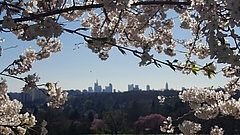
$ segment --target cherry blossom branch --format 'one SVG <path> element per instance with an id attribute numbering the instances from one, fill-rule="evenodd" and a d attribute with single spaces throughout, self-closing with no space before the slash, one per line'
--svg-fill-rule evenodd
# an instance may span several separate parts
<path id="1" fill-rule="evenodd" d="M 38 19 L 40 18 L 49 16 L 59 14 L 66 12 L 68 12 L 76 10 L 83 10 L 92 9 L 99 8 L 103 7 L 103 4 L 96 4 L 92 5 L 78 6 L 73 6 L 68 8 L 60 9 L 49 11 L 45 13 L 35 14 L 31 14 L 30 17 L 17 18 L 13 19 L 15 23 L 16 22 L 31 21 L 31 20 Z M 4 20 L 0 20 L 0 24 L 2 24 Z"/>
<path id="2" fill-rule="evenodd" d="M 121 18 L 122 16 L 123 10 L 121 10 L 118 17 L 118 20 L 113 29 L 111 34 L 109 35 L 113 36 L 115 32 L 115 31 L 119 24 L 121 19 L 123 18 Z"/>
<path id="3" fill-rule="evenodd" d="M 176 122 L 181 119 L 182 119 L 187 116 L 195 112 L 193 111 L 195 110 L 192 110 L 186 113 L 181 116 L 180 116 L 173 120 L 173 122 L 176 121 Z"/>
<path id="4" fill-rule="evenodd" d="M 71 11 L 78 10 L 82 10 L 93 9 L 100 8 L 104 7 L 104 4 L 92 4 L 90 5 L 78 6 L 74 6 L 67 8 L 60 9 L 49 11 L 45 13 L 36 14 L 32 14 L 28 17 L 18 18 L 13 19 L 15 23 L 16 22 L 19 22 L 28 21 L 32 20 L 37 19 L 48 16 L 55 15 Z M 149 5 L 179 5 L 177 6 L 184 5 L 191 5 L 191 2 L 180 2 L 164 1 L 146 1 L 142 2 L 137 2 L 132 4 L 132 6 Z M 0 20 L 0 24 L 2 24 L 4 20 Z"/>
<path id="5" fill-rule="evenodd" d="M 152 56 L 151 56 L 144 62 L 146 62 L 145 65 L 154 64 L 158 67 L 161 67 L 161 64 L 165 65 L 169 67 L 173 70 L 175 71 L 177 69 L 183 70 L 187 70 L 194 73 L 196 76 L 197 74 L 197 72 L 201 70 L 205 71 L 207 76 L 210 78 L 214 75 L 216 74 L 213 64 L 214 63 L 209 63 L 204 66 L 199 65 L 197 66 L 196 66 L 197 64 L 193 62 L 189 61 L 187 62 L 191 62 L 186 64 L 181 66 L 181 65 L 176 64 L 177 61 L 174 60 L 173 62 L 169 61 L 170 60 L 162 61 L 157 59 Z M 64 32 L 65 31 L 72 34 L 76 34 L 83 37 L 85 41 L 88 41 L 88 39 L 99 41 L 101 41 L 104 43 L 102 44 L 107 44 L 112 46 L 118 48 L 121 53 L 126 54 L 125 50 L 126 51 L 132 52 L 133 55 L 143 60 L 142 57 L 144 57 L 146 51 L 143 47 L 143 52 L 141 52 L 137 50 L 132 49 L 122 46 L 120 46 L 114 43 L 107 41 L 103 41 L 103 38 L 97 38 L 86 35 L 79 32 L 79 31 L 84 29 L 79 28 L 75 30 L 72 30 L 64 28 Z M 202 67 L 197 67 L 200 66 Z"/>
<path id="6" fill-rule="evenodd" d="M 200 26 L 202 22 L 201 20 L 198 24 L 197 28 L 197 32 L 193 42 L 191 45 L 191 47 L 188 54 L 190 56 L 187 58 L 187 62 L 189 62 L 191 57 L 192 52 L 196 45 L 196 43 L 199 38 L 199 32 L 201 27 Z"/>
<path id="7" fill-rule="evenodd" d="M 105 43 L 115 47 L 119 49 L 122 49 L 133 53 L 135 56 L 140 57 L 138 54 L 142 55 L 144 53 L 142 52 L 125 47 L 121 46 L 120 46 L 110 42 L 103 42 Z M 85 38 L 88 38 L 94 40 L 99 40 L 99 38 L 96 38 L 89 36 L 83 34 L 78 32 L 79 31 L 73 30 L 72 30 L 64 28 L 65 31 L 70 33 L 79 35 Z M 161 61 L 154 58 L 151 59 L 155 62 L 158 62 L 165 65 L 169 66 L 173 66 L 171 65 L 167 62 Z M 177 67 L 176 64 L 175 66 Z"/>
<path id="8" fill-rule="evenodd" d="M 5 1 L 1 2 L 0 1 L 0 5 L 10 6 L 16 8 L 20 10 L 25 10 L 25 9 L 13 4 L 10 4 Z M 18 2 L 18 4 L 19 4 L 19 3 Z"/>

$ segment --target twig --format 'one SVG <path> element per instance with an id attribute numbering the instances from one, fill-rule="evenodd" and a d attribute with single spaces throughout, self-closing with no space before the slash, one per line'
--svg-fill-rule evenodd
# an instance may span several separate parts
<path id="1" fill-rule="evenodd" d="M 19 77 L 15 76 L 2 73 L 0 73 L 0 75 L 12 78 L 20 80 L 26 82 L 24 78 Z"/>

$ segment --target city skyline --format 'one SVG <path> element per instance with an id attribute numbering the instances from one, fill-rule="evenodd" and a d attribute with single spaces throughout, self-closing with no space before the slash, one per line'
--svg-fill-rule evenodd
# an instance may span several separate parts
<path id="1" fill-rule="evenodd" d="M 186 88 L 183 86 L 182 85 L 181 89 L 175 89 L 170 87 L 169 89 L 169 85 L 167 81 L 165 84 L 165 87 L 159 88 L 161 89 L 156 89 L 152 87 L 148 84 L 144 87 L 140 87 L 139 84 L 135 84 L 131 83 L 127 84 L 127 89 L 115 89 L 113 84 L 110 81 L 108 85 L 108 86 L 101 85 L 101 83 L 99 83 L 99 79 L 95 79 L 97 80 L 94 82 L 92 86 L 88 86 L 87 88 L 81 89 L 68 89 L 71 90 L 79 90 L 83 92 L 83 91 L 88 92 L 108 92 L 112 93 L 110 92 L 132 91 L 137 91 L 142 90 L 146 91 L 157 90 L 182 90 Z"/>

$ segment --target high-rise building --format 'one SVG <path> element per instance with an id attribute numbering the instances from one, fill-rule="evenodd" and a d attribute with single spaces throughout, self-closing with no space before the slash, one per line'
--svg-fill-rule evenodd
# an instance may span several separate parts
<path id="1" fill-rule="evenodd" d="M 146 85 L 146 91 L 150 91 L 150 85 Z"/>
<path id="2" fill-rule="evenodd" d="M 101 86 L 99 84 L 98 86 L 98 81 L 97 79 L 95 84 L 94 82 L 94 92 L 101 92 L 102 90 Z"/>
<path id="3" fill-rule="evenodd" d="M 129 86 L 128 84 L 128 91 L 136 91 L 140 90 L 139 85 L 130 84 Z"/>
<path id="4" fill-rule="evenodd" d="M 136 91 L 140 90 L 139 87 L 139 85 L 135 85 L 134 90 Z"/>
<path id="5" fill-rule="evenodd" d="M 33 89 L 30 93 L 32 100 L 33 101 L 45 101 L 46 100 L 46 96 L 44 91 L 46 90 L 42 89 L 34 88 L 36 89 Z"/>
<path id="6" fill-rule="evenodd" d="M 128 87 L 128 91 L 132 91 L 134 88 L 134 84 L 129 84 Z"/>
<path id="7" fill-rule="evenodd" d="M 167 81 L 165 85 L 165 90 L 169 90 Z"/>
<path id="8" fill-rule="evenodd" d="M 112 90 L 113 88 L 111 83 L 108 84 L 110 85 L 105 87 L 105 92 L 112 93 Z"/>
<path id="9" fill-rule="evenodd" d="M 89 93 L 93 92 L 93 88 L 92 87 L 88 87 L 88 92 L 91 92 Z"/>

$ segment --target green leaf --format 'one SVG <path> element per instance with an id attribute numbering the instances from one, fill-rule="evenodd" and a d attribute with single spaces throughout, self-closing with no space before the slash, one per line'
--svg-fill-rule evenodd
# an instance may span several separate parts
<path id="1" fill-rule="evenodd" d="M 214 77 L 216 73 L 215 74 L 214 70 L 209 69 L 208 71 L 207 69 L 207 74 L 209 79 L 212 79 L 213 75 Z"/>
<path id="2" fill-rule="evenodd" d="M 192 70 L 193 74 L 197 75 L 198 71 L 200 70 L 199 67 L 198 67 L 194 65 L 192 68 Z"/>
<path id="3" fill-rule="evenodd" d="M 44 85 L 46 86 L 48 90 L 51 90 L 53 86 L 52 83 L 48 82 Z"/>
<path id="4" fill-rule="evenodd" d="M 187 62 L 184 67 L 184 69 L 189 68 L 187 67 L 189 66 Z"/>
<path id="5" fill-rule="evenodd" d="M 215 77 L 215 73 L 216 74 L 214 70 L 210 69 L 209 66 L 210 66 L 214 63 L 212 62 L 207 64 L 202 68 L 207 72 L 207 74 L 209 79 L 211 79 L 214 75 Z"/>

